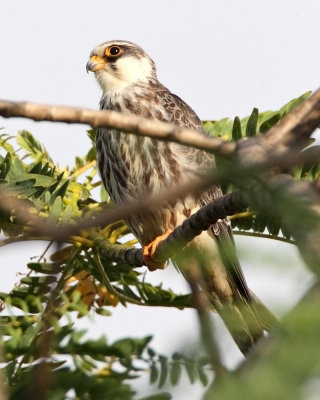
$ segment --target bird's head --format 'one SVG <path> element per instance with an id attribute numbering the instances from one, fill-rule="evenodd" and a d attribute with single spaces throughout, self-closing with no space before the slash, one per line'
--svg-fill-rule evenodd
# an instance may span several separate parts
<path id="1" fill-rule="evenodd" d="M 96 78 L 104 93 L 111 91 L 115 91 L 120 90 L 137 83 L 146 83 L 156 78 L 156 71 L 154 62 L 140 47 L 133 43 L 125 41 L 116 40 L 103 43 L 94 48 L 90 55 L 90 58 L 86 66 L 87 70 L 95 73 Z"/>

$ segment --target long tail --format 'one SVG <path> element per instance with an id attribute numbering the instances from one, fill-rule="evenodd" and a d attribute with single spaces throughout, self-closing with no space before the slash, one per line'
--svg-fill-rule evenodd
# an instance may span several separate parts
<path id="1" fill-rule="evenodd" d="M 260 338 L 264 336 L 264 331 L 269 331 L 277 322 L 276 318 L 260 301 L 248 287 L 240 265 L 236 255 L 232 234 L 227 221 L 219 221 L 210 231 L 204 232 L 193 240 L 188 247 L 188 255 L 196 259 L 198 266 L 201 270 L 202 274 L 203 287 L 216 310 L 220 315 L 233 338 L 235 342 L 245 356 L 251 348 Z M 177 263 L 182 266 L 181 270 L 183 271 L 182 259 Z"/>

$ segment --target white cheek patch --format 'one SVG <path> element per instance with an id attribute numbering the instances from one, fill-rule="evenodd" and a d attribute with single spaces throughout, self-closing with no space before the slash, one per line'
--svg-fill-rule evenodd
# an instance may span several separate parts
<path id="1" fill-rule="evenodd" d="M 139 58 L 132 56 L 124 56 L 116 60 L 116 68 L 114 69 L 107 63 L 104 69 L 100 71 L 95 75 L 104 93 L 105 92 L 114 91 L 123 89 L 137 82 L 148 82 L 154 75 L 154 70 L 151 61 L 147 58 Z"/>
<path id="2" fill-rule="evenodd" d="M 121 80 L 126 82 L 129 84 L 134 83 L 138 81 L 147 82 L 152 75 L 153 69 L 152 71 L 152 66 L 150 62 L 147 58 L 138 58 L 131 56 L 122 57 L 117 60 L 117 72 L 118 76 Z"/>
<path id="3" fill-rule="evenodd" d="M 110 67 L 106 70 L 101 71 L 103 72 L 98 72 L 96 75 L 97 80 L 101 87 L 103 92 L 115 91 L 116 90 L 123 88 L 127 86 L 127 83 L 123 81 L 116 76 L 115 75 L 113 69 L 112 71 Z"/>

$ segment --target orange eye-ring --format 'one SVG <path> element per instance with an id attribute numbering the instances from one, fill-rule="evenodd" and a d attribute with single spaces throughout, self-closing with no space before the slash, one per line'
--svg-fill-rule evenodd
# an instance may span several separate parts
<path id="1" fill-rule="evenodd" d="M 120 55 L 123 51 L 122 48 L 116 45 L 112 45 L 107 48 L 105 52 L 106 56 L 111 57 L 116 57 Z"/>

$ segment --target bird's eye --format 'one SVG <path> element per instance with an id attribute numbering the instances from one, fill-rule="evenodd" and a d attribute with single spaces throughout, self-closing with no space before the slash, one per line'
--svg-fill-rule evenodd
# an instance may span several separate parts
<path id="1" fill-rule="evenodd" d="M 106 49 L 106 55 L 110 57 L 114 57 L 118 56 L 122 53 L 122 49 L 118 46 L 114 46 L 116 45 L 112 46 L 111 46 Z"/>

